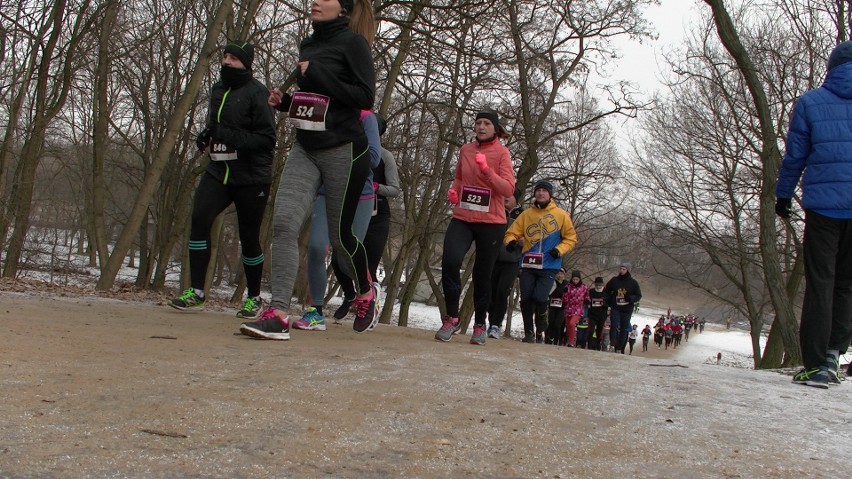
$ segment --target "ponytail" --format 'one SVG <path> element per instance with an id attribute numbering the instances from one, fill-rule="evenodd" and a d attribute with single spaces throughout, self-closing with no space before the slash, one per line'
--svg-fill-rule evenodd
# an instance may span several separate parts
<path id="1" fill-rule="evenodd" d="M 350 21 L 349 26 L 352 31 L 362 36 L 367 40 L 368 44 L 372 46 L 375 39 L 376 31 L 376 24 L 371 0 L 355 0 L 353 10 L 350 16 Z"/>

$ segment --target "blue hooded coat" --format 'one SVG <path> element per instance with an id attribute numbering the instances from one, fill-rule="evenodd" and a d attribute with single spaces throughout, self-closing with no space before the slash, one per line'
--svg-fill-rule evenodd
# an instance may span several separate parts
<path id="1" fill-rule="evenodd" d="M 792 197 L 797 184 L 802 177 L 802 202 L 804 208 L 828 217 L 843 219 L 852 218 L 852 61 L 832 67 L 829 71 L 825 81 L 820 88 L 806 92 L 798 100 L 792 114 L 786 145 L 786 153 L 783 160 L 776 189 L 776 197 L 788 199 Z"/>

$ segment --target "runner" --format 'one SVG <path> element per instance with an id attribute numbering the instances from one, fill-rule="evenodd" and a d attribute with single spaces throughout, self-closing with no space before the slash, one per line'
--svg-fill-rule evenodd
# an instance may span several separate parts
<path id="1" fill-rule="evenodd" d="M 355 319 L 352 328 L 359 333 L 367 331 L 373 323 L 376 296 L 369 271 L 366 250 L 353 231 L 353 223 L 361 191 L 371 169 L 367 138 L 360 121 L 360 111 L 372 109 L 375 96 L 375 74 L 370 46 L 376 30 L 371 1 L 366 0 L 313 1 L 310 16 L 314 33 L 301 42 L 298 61 L 293 70 L 299 90 L 288 94 L 276 88 L 269 93 L 268 102 L 279 110 L 289 112 L 289 119 L 296 131 L 296 140 L 289 154 L 276 197 L 273 225 L 271 287 L 273 300 L 257 321 L 244 323 L 239 327 L 242 333 L 254 337 L 279 340 L 289 339 L 290 319 L 284 312 L 290 305 L 299 262 L 298 235 L 310 211 L 320 184 L 325 184 L 326 210 L 332 247 L 344 258 L 346 266 L 356 281 Z"/>

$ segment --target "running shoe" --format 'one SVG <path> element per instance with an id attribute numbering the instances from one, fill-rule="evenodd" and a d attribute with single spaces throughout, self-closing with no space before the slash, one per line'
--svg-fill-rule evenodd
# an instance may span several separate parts
<path id="1" fill-rule="evenodd" d="M 344 298 L 342 303 L 340 307 L 334 312 L 333 317 L 338 320 L 345 318 L 349 314 L 351 307 L 354 303 L 354 299 L 348 299 Z"/>
<path id="2" fill-rule="evenodd" d="M 354 304 L 356 312 L 356 316 L 353 325 L 353 330 L 357 333 L 362 333 L 373 329 L 378 318 L 376 311 L 376 297 L 374 288 L 371 286 L 369 298 L 356 298 Z"/>
<path id="3" fill-rule="evenodd" d="M 256 321 L 242 323 L 240 327 L 240 332 L 245 335 L 261 339 L 280 340 L 287 340 L 290 338 L 289 329 L 289 318 L 281 313 L 271 306 L 264 310 Z"/>
<path id="4" fill-rule="evenodd" d="M 202 311 L 204 308 L 205 298 L 198 295 L 193 288 L 189 288 L 184 290 L 179 297 L 168 301 L 168 305 L 182 311 Z"/>
<path id="5" fill-rule="evenodd" d="M 373 312 L 374 316 L 373 321 L 368 328 L 368 330 L 373 330 L 377 324 L 378 324 L 381 312 L 381 286 L 377 281 L 372 283 L 373 292 L 375 300 L 375 304 Z"/>
<path id="6" fill-rule="evenodd" d="M 248 297 L 244 300 L 244 304 L 241 310 L 236 313 L 237 318 L 249 319 L 257 318 L 260 313 L 262 309 L 263 300 L 259 297 Z"/>
<path id="7" fill-rule="evenodd" d="M 326 329 L 326 322 L 324 317 L 319 313 L 315 307 L 309 307 L 301 318 L 293 322 L 292 327 L 296 329 L 304 330 L 325 331 Z"/>
<path id="8" fill-rule="evenodd" d="M 527 332 L 522 340 L 523 343 L 535 343 L 535 336 L 532 332 Z"/>
<path id="9" fill-rule="evenodd" d="M 812 369 L 803 369 L 793 377 L 793 382 L 795 383 L 820 388 L 829 389 L 830 375 L 828 371 L 822 368 L 814 368 Z"/>
<path id="10" fill-rule="evenodd" d="M 837 385 L 841 383 L 841 380 L 839 372 L 839 358 L 831 354 L 826 354 L 826 360 L 828 360 L 824 364 L 822 369 L 825 369 L 829 376 L 829 383 L 832 385 Z"/>
<path id="11" fill-rule="evenodd" d="M 435 339 L 440 341 L 447 342 L 451 339 L 453 334 L 460 329 L 460 323 L 459 318 L 456 317 L 444 316 L 441 328 L 437 331 L 435 335 Z"/>
<path id="12" fill-rule="evenodd" d="M 487 337 L 496 339 L 500 339 L 502 337 L 503 331 L 501 327 L 494 325 L 493 325 L 488 328 L 487 333 Z"/>
<path id="13" fill-rule="evenodd" d="M 486 329 L 484 324 L 474 324 L 473 331 L 470 341 L 471 344 L 480 345 L 484 345 L 486 341 Z"/>

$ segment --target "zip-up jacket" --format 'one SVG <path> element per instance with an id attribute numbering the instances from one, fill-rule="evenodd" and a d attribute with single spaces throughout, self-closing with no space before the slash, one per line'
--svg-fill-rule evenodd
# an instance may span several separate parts
<path id="1" fill-rule="evenodd" d="M 272 180 L 272 160 L 275 143 L 275 121 L 272 108 L 267 103 L 269 92 L 266 86 L 257 80 L 253 79 L 238 88 L 227 88 L 221 80 L 216 82 L 211 89 L 210 105 L 207 125 L 216 124 L 215 139 L 236 150 L 237 159 L 226 161 L 210 161 L 205 171 L 218 181 L 231 186 L 242 186 L 262 184 L 270 184 Z"/>
<path id="2" fill-rule="evenodd" d="M 475 140 L 462 146 L 459 153 L 452 189 L 459 193 L 460 202 L 454 208 L 452 217 L 466 222 L 477 223 L 506 224 L 505 198 L 514 194 L 515 180 L 510 154 L 507 149 L 496 136 L 493 140 L 481 143 Z M 464 204 L 466 192 L 471 193 L 465 187 L 490 190 L 490 201 L 487 211 L 477 211 L 465 208 Z M 475 157 L 478 152 L 484 154 L 489 168 L 483 172 L 475 161 Z"/>
<path id="3" fill-rule="evenodd" d="M 304 76 L 297 65 L 294 73 L 300 92 L 320 94 L 330 98 L 325 119 L 326 130 L 322 131 L 296 129 L 296 140 L 307 150 L 326 149 L 355 141 L 365 134 L 359 118 L 361 110 L 371 110 L 375 99 L 375 73 L 369 45 L 364 37 L 351 31 L 347 16 L 326 22 L 314 22 L 314 33 L 302 41 L 300 47 L 299 61 L 309 61 L 308 66 Z M 287 112 L 291 106 L 292 95 L 286 94 L 276 109 Z"/>
<path id="4" fill-rule="evenodd" d="M 567 212 L 559 208 L 552 199 L 544 208 L 531 207 L 522 212 L 508 229 L 504 237 L 504 246 L 514 241 L 524 237 L 524 243 L 521 259 L 522 263 L 528 254 L 542 254 L 542 269 L 547 270 L 551 269 L 558 270 L 562 264 L 561 258 L 575 246 L 577 240 L 575 230 L 571 219 Z M 554 248 L 558 250 L 560 254 L 558 258 L 553 258 L 548 252 Z"/>
<path id="5" fill-rule="evenodd" d="M 791 118 L 786 144 L 786 152 L 780 168 L 776 192 L 778 198 L 791 199 L 801 176 L 802 182 L 802 204 L 804 208 L 832 218 L 852 219 L 852 130 L 849 126 L 852 121 L 852 63 L 845 63 L 830 69 L 821 88 L 804 93 L 796 103 Z"/>

